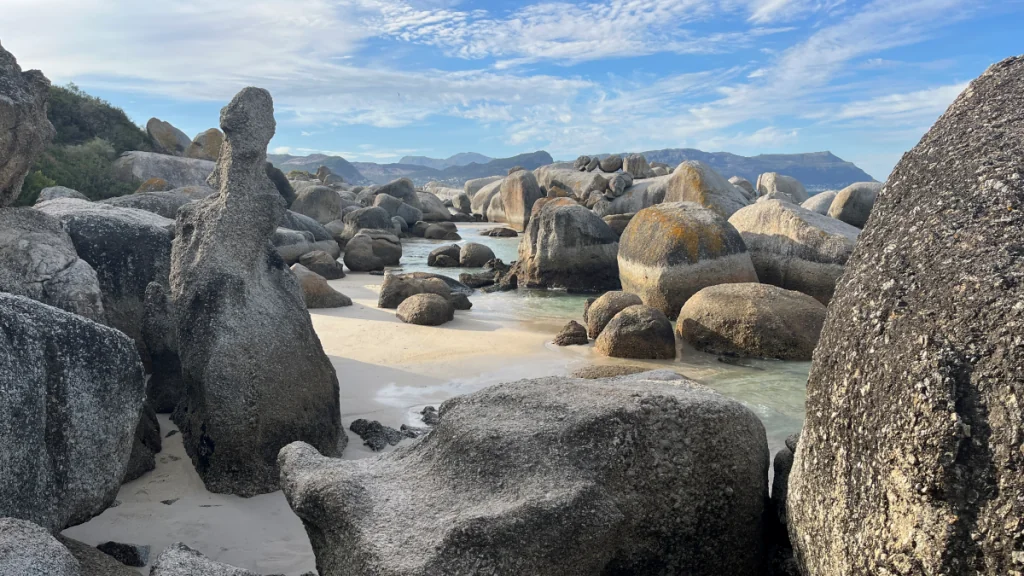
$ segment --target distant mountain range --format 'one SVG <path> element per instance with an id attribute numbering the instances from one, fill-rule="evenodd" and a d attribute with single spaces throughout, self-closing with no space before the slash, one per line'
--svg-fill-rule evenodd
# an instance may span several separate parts
<path id="1" fill-rule="evenodd" d="M 709 165 L 726 178 L 740 176 L 755 184 L 758 176 L 766 172 L 776 172 L 796 178 L 810 191 L 839 190 L 855 182 L 872 182 L 873 178 L 854 164 L 843 160 L 829 152 L 819 152 L 796 154 L 770 154 L 746 157 L 724 152 L 710 153 L 694 149 L 663 149 L 642 153 L 649 162 L 662 162 L 673 167 L 684 161 L 691 160 L 701 161 Z"/>
<path id="2" fill-rule="evenodd" d="M 432 168 L 436 170 L 443 170 L 452 166 L 465 166 L 473 163 L 480 164 L 487 164 L 494 159 L 471 151 L 454 155 L 446 159 L 436 159 L 423 156 L 406 156 L 399 160 L 398 164 L 421 166 Z"/>
<path id="3" fill-rule="evenodd" d="M 287 173 L 292 170 L 315 172 L 320 165 L 326 165 L 348 182 L 356 185 L 385 184 L 399 178 L 408 177 L 418 186 L 434 181 L 453 187 L 461 187 L 467 180 L 490 176 L 504 176 L 511 167 L 520 166 L 530 170 L 555 162 L 547 152 L 539 151 L 509 158 L 493 159 L 474 153 L 461 153 L 446 159 L 436 159 L 424 157 L 404 157 L 399 163 L 381 164 L 366 162 L 348 162 L 344 158 L 319 154 L 303 157 L 284 155 L 268 155 L 268 160 Z M 754 183 L 760 173 L 777 172 L 799 179 L 809 191 L 840 189 L 854 182 L 874 181 L 872 177 L 852 163 L 845 161 L 829 152 L 820 152 L 797 154 L 774 154 L 746 157 L 724 152 L 709 153 L 694 149 L 666 149 L 642 152 L 649 162 L 662 162 L 673 167 L 686 160 L 698 160 L 708 164 L 725 177 L 740 176 Z"/>

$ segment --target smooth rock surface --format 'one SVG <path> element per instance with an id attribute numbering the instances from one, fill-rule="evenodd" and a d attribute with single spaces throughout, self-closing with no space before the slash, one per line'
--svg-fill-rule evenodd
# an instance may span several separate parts
<path id="1" fill-rule="evenodd" d="M 519 281 L 523 286 L 564 289 L 581 292 L 614 289 L 619 287 L 617 254 L 619 247 L 619 238 L 604 221 L 592 212 L 568 199 L 544 200 L 545 204 L 530 219 L 524 236 L 519 244 Z"/>
<path id="2" fill-rule="evenodd" d="M 832 203 L 838 193 L 837 191 L 831 190 L 812 195 L 809 199 L 800 204 L 801 208 L 824 215 L 828 215 Z"/>
<path id="3" fill-rule="evenodd" d="M 427 326 L 439 326 L 454 319 L 454 307 L 448 298 L 432 293 L 419 293 L 406 298 L 397 308 L 397 318 L 406 323 Z"/>
<path id="4" fill-rule="evenodd" d="M 798 205 L 808 200 L 808 195 L 806 190 L 802 184 L 794 178 L 773 172 L 761 174 L 759 177 L 756 185 L 758 196 L 781 200 L 793 203 Z"/>
<path id="5" fill-rule="evenodd" d="M 205 186 L 215 166 L 215 162 L 140 151 L 130 151 L 123 154 L 114 163 L 113 167 L 114 175 L 121 181 L 131 184 L 138 184 L 153 178 L 160 178 L 166 181 L 171 188 L 194 186 Z"/>
<path id="6" fill-rule="evenodd" d="M 883 185 L 877 182 L 864 182 L 852 184 L 838 192 L 828 211 L 829 216 L 861 229 L 865 227 L 879 192 Z"/>
<path id="7" fill-rule="evenodd" d="M 667 185 L 664 202 L 695 202 L 727 219 L 738 210 L 751 203 L 744 193 L 716 172 L 707 164 L 697 161 L 687 161 L 680 164 L 674 171 Z"/>
<path id="8" fill-rule="evenodd" d="M 507 176 L 500 186 L 500 198 L 506 221 L 514 229 L 518 231 L 524 231 L 529 222 L 534 203 L 543 196 L 537 179 L 531 171 L 521 170 Z"/>
<path id="9" fill-rule="evenodd" d="M 631 306 L 644 304 L 639 296 L 627 292 L 617 291 L 610 291 L 597 298 L 586 310 L 585 318 L 589 337 L 596 339 L 611 320 L 621 311 Z"/>
<path id="10" fill-rule="evenodd" d="M 600 333 L 595 342 L 595 348 L 602 355 L 619 358 L 644 359 L 674 359 L 676 355 L 675 340 L 671 322 L 659 309 L 643 305 L 634 305 L 626 308 L 614 316 Z"/>

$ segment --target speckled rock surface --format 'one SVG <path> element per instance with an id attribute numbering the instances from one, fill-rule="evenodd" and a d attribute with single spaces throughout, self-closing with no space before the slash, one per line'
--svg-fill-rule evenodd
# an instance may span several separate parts
<path id="1" fill-rule="evenodd" d="M 106 509 L 114 500 L 127 465 L 144 396 L 144 374 L 135 345 L 121 332 L 23 297 L 0 293 L 0 395 L 0 510 L 0 515 L 26 519 L 54 532 L 84 522 Z"/>
<path id="2" fill-rule="evenodd" d="M 586 327 L 576 321 L 572 320 L 565 325 L 560 333 L 555 336 L 553 343 L 558 346 L 562 346 L 585 345 L 589 344 Z"/>
<path id="3" fill-rule="evenodd" d="M 741 357 L 771 358 L 785 360 L 810 361 L 825 319 L 826 307 L 811 296 L 765 284 L 741 283 L 708 287 L 695 294 L 682 308 L 676 324 L 676 334 L 699 350 L 713 354 Z"/>
<path id="4" fill-rule="evenodd" d="M 338 378 L 314 331 L 298 281 L 268 242 L 285 210 L 283 198 L 265 174 L 266 148 L 275 131 L 272 97 L 264 90 L 246 87 L 221 112 L 220 123 L 226 139 L 212 182 L 220 188 L 220 194 L 183 207 L 177 222 L 172 258 L 171 287 L 186 394 L 175 416 L 186 449 L 206 487 L 213 492 L 248 496 L 278 490 L 277 451 L 284 445 L 300 439 L 331 455 L 339 455 L 348 439 L 341 429 Z"/>
<path id="5" fill-rule="evenodd" d="M 533 172 L 521 170 L 507 176 L 500 186 L 500 196 L 506 222 L 514 229 L 518 231 L 524 231 L 530 219 L 533 205 L 536 201 L 544 196 L 541 192 L 539 183 Z"/>
<path id="6" fill-rule="evenodd" d="M 211 128 L 197 135 L 189 144 L 184 153 L 186 157 L 216 162 L 219 157 L 221 146 L 223 145 L 224 137 L 223 133 L 218 128 Z"/>
<path id="7" fill-rule="evenodd" d="M 58 534 L 57 539 L 77 560 L 79 564 L 81 576 L 138 576 L 139 572 L 125 565 L 94 547 Z"/>
<path id="8" fill-rule="evenodd" d="M 391 232 L 379 230 L 360 230 L 346 245 L 343 261 L 350 270 L 357 272 L 364 272 L 378 270 L 382 270 L 387 266 L 398 266 L 402 255 L 402 245 L 400 239 Z"/>
<path id="9" fill-rule="evenodd" d="M 141 335 L 146 289 L 151 281 L 167 285 L 170 267 L 173 221 L 147 211 L 73 199 L 58 199 L 38 205 L 36 209 L 58 218 L 69 234 L 79 256 L 91 265 L 96 272 L 102 294 L 106 323 L 130 336 L 136 341 L 144 362 L 149 363 L 149 354 Z"/>
<path id="10" fill-rule="evenodd" d="M 781 200 L 772 199 L 761 201 L 734 214 L 728 222 L 742 235 L 760 282 L 807 294 L 827 305 L 832 298 L 836 283 L 842 274 L 846 263 L 853 251 L 860 233 L 858 229 L 834 219 Z"/>
<path id="11" fill-rule="evenodd" d="M 829 209 L 828 214 L 832 217 L 858 228 L 863 228 L 867 222 L 879 192 L 883 184 L 876 182 L 863 182 L 853 184 L 838 192 Z"/>
<path id="12" fill-rule="evenodd" d="M 346 203 L 334 188 L 326 186 L 310 186 L 296 192 L 296 197 L 290 207 L 291 211 L 309 217 L 321 224 L 326 224 L 343 218 L 343 213 Z"/>
<path id="13" fill-rule="evenodd" d="M 172 220 L 176 218 L 177 210 L 183 205 L 194 200 L 183 194 L 171 191 L 160 191 L 158 192 L 141 192 L 118 197 L 101 200 L 101 203 L 119 207 L 143 210 Z"/>
<path id="14" fill-rule="evenodd" d="M 85 200 L 89 200 L 89 198 L 83 194 L 73 189 L 61 186 L 55 186 L 42 189 L 37 197 L 36 204 L 60 198 L 71 198 Z"/>
<path id="15" fill-rule="evenodd" d="M 147 401 L 157 413 L 172 413 L 184 393 L 185 388 L 178 351 L 177 330 L 173 305 L 169 295 L 169 289 L 157 282 L 152 282 L 147 288 L 145 298 L 142 331 L 142 336 L 150 356 L 151 373 L 147 382 L 146 395 Z"/>
<path id="16" fill-rule="evenodd" d="M 595 343 L 595 349 L 602 355 L 619 358 L 644 359 L 672 359 L 676 357 L 676 344 L 671 322 L 659 309 L 643 305 L 634 305 L 624 309 L 613 317 L 597 337 Z"/>
<path id="17" fill-rule="evenodd" d="M 25 178 L 37 158 L 55 137 L 55 130 L 47 116 L 47 103 L 49 98 L 50 82 L 39 70 L 22 71 L 15 58 L 0 45 L 0 207 L 9 206 L 18 198 Z"/>
<path id="18" fill-rule="evenodd" d="M 659 309 L 670 318 L 675 318 L 683 304 L 694 294 L 705 287 L 724 283 L 757 282 L 757 275 L 745 244 L 738 231 L 717 213 L 692 202 L 663 203 L 640 211 L 629 223 L 621 236 L 618 256 L 619 272 L 623 291 L 639 295 L 645 304 Z"/>
<path id="19" fill-rule="evenodd" d="M 1024 419 L 1024 179 L 1024 56 L 997 63 L 967 88 L 913 150 L 904 155 L 880 193 L 872 215 L 836 291 L 809 377 L 805 420 L 789 485 L 788 515 L 791 538 L 806 575 L 953 574 L 1012 575 L 1024 572 L 1024 456 L 1021 427 Z"/>
<path id="20" fill-rule="evenodd" d="M 0 518 L 0 576 L 82 576 L 78 561 L 64 546 L 45 529 L 30 522 L 13 518 Z"/>
<path id="21" fill-rule="evenodd" d="M 210 560 L 199 552 L 180 543 L 176 543 L 165 548 L 157 558 L 150 571 L 150 576 L 261 576 L 253 572 Z"/>
<path id="22" fill-rule="evenodd" d="M 427 326 L 438 326 L 453 320 L 455 310 L 449 298 L 433 293 L 419 293 L 406 298 L 397 308 L 397 318 L 406 323 Z"/>
<path id="23" fill-rule="evenodd" d="M 492 249 L 485 245 L 473 242 L 467 242 L 460 247 L 459 254 L 459 266 L 466 268 L 478 268 L 483 267 L 486 263 L 495 258 L 495 255 Z"/>
<path id="24" fill-rule="evenodd" d="M 312 272 L 322 277 L 327 280 L 337 280 L 345 277 L 343 266 L 337 259 L 327 252 L 318 250 L 306 254 L 300 257 L 300 264 Z"/>
<path id="25" fill-rule="evenodd" d="M 527 287 L 559 288 L 577 292 L 590 292 L 619 288 L 617 253 L 619 248 L 619 238 L 603 220 L 591 211 L 567 199 L 549 200 L 531 217 L 519 246 L 519 283 Z"/>
<path id="26" fill-rule="evenodd" d="M 557 377 L 502 384 L 443 403 L 438 426 L 429 435 L 380 456 L 358 460 L 327 459 L 299 442 L 281 450 L 282 486 L 290 504 L 306 526 L 322 576 L 429 576 L 474 574 L 552 576 L 590 576 L 596 574 L 668 574 L 753 576 L 759 573 L 762 512 L 767 495 L 768 452 L 763 425 L 745 406 L 679 377 L 670 382 L 623 378 L 609 381 L 578 380 Z"/>
<path id="27" fill-rule="evenodd" d="M 325 278 L 298 263 L 291 266 L 291 270 L 295 275 L 301 287 L 307 309 L 317 309 L 347 307 L 352 305 L 352 299 L 337 291 L 329 285 Z"/>
<path id="28" fill-rule="evenodd" d="M 106 321 L 99 283 L 94 269 L 78 256 L 72 240 L 56 218 L 29 208 L 0 208 L 0 291 L 30 298 L 102 323 Z"/>
<path id="29" fill-rule="evenodd" d="M 626 308 L 643 303 L 639 296 L 631 293 L 620 291 L 610 291 L 597 298 L 587 309 L 585 315 L 587 326 L 587 331 L 590 338 L 597 338 L 613 317 Z"/>
<path id="30" fill-rule="evenodd" d="M 750 199 L 740 190 L 706 164 L 699 161 L 687 161 L 680 164 L 673 172 L 666 189 L 665 202 L 694 202 L 714 211 L 724 218 L 728 218 L 738 210 L 750 204 Z"/>

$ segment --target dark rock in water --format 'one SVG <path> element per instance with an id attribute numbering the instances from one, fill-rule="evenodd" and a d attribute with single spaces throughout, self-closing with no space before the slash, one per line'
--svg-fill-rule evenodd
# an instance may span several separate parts
<path id="1" fill-rule="evenodd" d="M 1024 175 L 1024 56 L 997 63 L 968 86 L 913 150 L 904 155 L 879 194 L 869 221 L 836 288 L 808 380 L 805 418 L 788 487 L 787 517 L 791 539 L 803 574 L 973 574 L 991 576 L 1019 573 L 1024 569 L 1022 530 L 1024 526 L 1024 453 L 1021 449 L 1024 414 Z"/>
<path id="2" fill-rule="evenodd" d="M 149 354 L 141 335 L 146 289 L 151 281 L 167 285 L 170 266 L 173 221 L 145 211 L 71 199 L 60 199 L 37 205 L 36 209 L 58 218 L 71 237 L 79 256 L 95 269 L 102 294 L 107 324 L 127 334 L 135 340 L 145 363 L 149 364 Z"/>
<path id="3" fill-rule="evenodd" d="M 435 224 L 431 224 L 425 229 L 423 238 L 430 240 L 435 240 L 458 241 L 462 239 L 459 234 L 445 227 Z"/>
<path id="4" fill-rule="evenodd" d="M 391 427 L 385 426 L 378 421 L 369 421 L 365 419 L 357 419 L 351 423 L 349 429 L 363 439 L 365 445 L 375 451 L 380 451 L 389 445 L 394 446 L 406 437 L 402 432 Z"/>
<path id="5" fill-rule="evenodd" d="M 82 316 L 101 323 L 105 322 L 101 291 L 95 270 L 86 262 L 79 258 L 72 240 L 57 219 L 30 208 L 0 208 L 0 291 L 29 298 Z"/>
<path id="6" fill-rule="evenodd" d="M 606 356 L 621 358 L 646 359 L 673 359 L 676 355 L 675 340 L 671 322 L 659 309 L 643 305 L 634 305 L 626 308 L 614 316 L 596 339 L 595 347 L 598 352 Z"/>
<path id="7" fill-rule="evenodd" d="M 455 310 L 464 311 L 470 310 L 472 307 L 472 303 L 466 295 L 462 293 L 455 292 L 450 295 L 449 300 Z"/>
<path id="8" fill-rule="evenodd" d="M 329 254 L 323 251 L 314 251 L 300 257 L 299 263 L 306 268 L 327 280 L 337 280 L 345 277 L 344 268 L 342 264 Z"/>
<path id="9" fill-rule="evenodd" d="M 155 455 L 162 450 L 162 441 L 159 422 L 153 408 L 147 402 L 143 404 L 136 430 L 127 469 L 122 482 L 126 483 L 135 480 L 147 472 L 155 469 Z"/>
<path id="10" fill-rule="evenodd" d="M 419 293 L 405 299 L 397 308 L 397 318 L 406 323 L 427 326 L 439 326 L 454 319 L 454 307 L 450 299 L 437 294 L 429 293 Z"/>
<path id="11" fill-rule="evenodd" d="M 108 541 L 97 546 L 97 549 L 114 558 L 126 566 L 139 567 L 143 567 L 149 562 L 150 546 L 146 545 L 130 544 Z"/>
<path id="12" fill-rule="evenodd" d="M 492 271 L 484 271 L 477 273 L 461 273 L 459 276 L 459 281 L 467 286 L 474 288 L 482 288 L 490 286 L 495 283 L 495 273 Z"/>
<path id="13" fill-rule="evenodd" d="M 611 378 L 643 373 L 650 371 L 650 368 L 641 366 L 619 365 L 597 365 L 593 366 L 588 366 L 577 369 L 570 373 L 570 377 L 574 378 L 589 379 L 596 379 Z"/>
<path id="14" fill-rule="evenodd" d="M 438 267 L 447 268 L 459 267 L 459 263 L 458 260 L 454 259 L 450 256 L 446 254 L 441 254 L 435 258 L 434 266 Z"/>
<path id="15" fill-rule="evenodd" d="M 403 424 L 400 428 L 400 431 L 403 437 L 413 439 L 420 437 L 430 432 L 431 428 L 419 427 L 414 427 Z"/>
<path id="16" fill-rule="evenodd" d="M 58 540 L 45 529 L 31 522 L 14 518 L 0 518 L 0 576 L 81 576 L 78 562 L 70 552 L 62 546 Z M 0 50 L 0 58 L 5 54 Z"/>
<path id="17" fill-rule="evenodd" d="M 291 207 L 296 198 L 296 193 L 288 179 L 281 170 L 277 168 L 268 161 L 265 165 L 266 174 L 285 201 L 286 207 Z M 316 239 L 321 241 L 321 238 Z"/>
<path id="18" fill-rule="evenodd" d="M 627 292 L 617 291 L 609 291 L 587 305 L 584 314 L 587 325 L 587 331 L 590 338 L 596 339 L 612 319 L 621 311 L 631 306 L 639 305 L 643 303 L 639 296 Z"/>
<path id="19" fill-rule="evenodd" d="M 173 305 L 168 295 L 168 290 L 159 282 L 151 282 L 147 288 L 145 298 L 142 331 L 143 340 L 150 355 L 151 367 L 152 372 L 147 382 L 146 394 L 147 402 L 157 413 L 172 413 L 184 393 L 184 382 L 178 350 L 177 330 Z"/>
<path id="20" fill-rule="evenodd" d="M 144 395 L 144 374 L 135 344 L 121 332 L 26 298 L 0 293 L 0 391 L 0 462 L 4 468 L 0 478 L 0 516 L 26 519 L 54 532 L 85 522 L 105 509 L 114 501 L 128 462 Z"/>
<path id="21" fill-rule="evenodd" d="M 584 345 L 589 344 L 589 340 L 587 336 L 587 329 L 576 321 L 570 321 L 555 338 L 553 343 L 558 346 Z"/>
<path id="22" fill-rule="evenodd" d="M 123 564 L 116 559 L 94 547 L 58 534 L 57 539 L 75 558 L 78 562 L 81 576 L 138 576 L 139 572 Z"/>
<path id="23" fill-rule="evenodd" d="M 498 227 L 485 230 L 479 233 L 481 236 L 494 237 L 518 237 L 518 231 L 505 227 Z"/>
<path id="24" fill-rule="evenodd" d="M 571 291 L 600 291 L 619 288 L 617 253 L 619 248 L 618 237 L 605 222 L 591 211 L 567 199 L 556 199 L 545 202 L 531 217 L 519 249 L 519 283 L 526 287 L 547 288 L 562 288 Z"/>
<path id="25" fill-rule="evenodd" d="M 739 403 L 675 375 L 667 382 L 639 376 L 608 381 L 576 380 L 557 377 L 503 384 L 444 402 L 441 421 L 428 436 L 372 459 L 354 461 L 326 458 L 299 442 L 281 450 L 282 489 L 309 533 L 321 574 L 401 574 L 407 576 L 482 574 L 549 576 L 612 574 L 686 574 L 694 576 L 752 576 L 761 574 L 763 513 L 767 498 L 768 451 L 764 428 L 756 415 Z M 398 522 L 399 518 L 415 518 L 415 523 Z"/>
<path id="26" fill-rule="evenodd" d="M 459 254 L 459 265 L 466 268 L 479 268 L 495 258 L 494 252 L 488 247 L 482 244 L 473 242 L 469 242 L 461 246 Z"/>
<path id="27" fill-rule="evenodd" d="M 261 576 L 253 572 L 210 560 L 200 553 L 180 543 L 175 543 L 164 549 L 154 562 L 150 572 L 150 576 Z"/>
<path id="28" fill-rule="evenodd" d="M 283 200 L 263 170 L 267 145 L 275 130 L 272 99 L 265 90 L 244 88 L 221 113 L 221 127 L 227 138 L 211 181 L 221 193 L 182 208 L 177 223 L 170 277 L 186 394 L 174 420 L 183 434 L 184 445 L 206 487 L 213 492 L 250 496 L 279 489 L 276 452 L 284 445 L 299 439 L 316 445 L 322 452 L 339 456 L 347 440 L 340 422 L 339 391 L 336 374 L 314 331 L 298 281 L 268 242 L 285 210 Z"/>
<path id="29" fill-rule="evenodd" d="M 20 194 L 24 180 L 37 158 L 52 141 L 56 133 L 47 116 L 47 104 L 49 97 L 50 81 L 38 70 L 22 71 L 14 56 L 0 47 L 0 148 L 3 152 L 0 156 L 0 208 L 13 204 Z"/>
<path id="30" fill-rule="evenodd" d="M 427 406 L 420 412 L 423 422 L 428 426 L 436 426 L 440 421 L 439 413 L 436 407 L 432 406 Z"/>
<path id="31" fill-rule="evenodd" d="M 458 262 L 460 251 L 460 246 L 453 244 L 439 247 L 430 252 L 427 259 L 427 265 L 434 267 L 445 267 L 458 266 Z M 444 255 L 447 259 L 445 265 L 438 264 L 438 258 Z"/>
<path id="32" fill-rule="evenodd" d="M 367 274 L 375 276 L 384 276 L 386 271 L 382 270 L 372 270 L 368 272 L 367 273 Z"/>

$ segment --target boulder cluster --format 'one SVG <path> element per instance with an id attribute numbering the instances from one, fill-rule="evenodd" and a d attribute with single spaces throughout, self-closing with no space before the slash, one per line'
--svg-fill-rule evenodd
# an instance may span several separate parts
<path id="1" fill-rule="evenodd" d="M 461 191 L 400 179 L 381 186 L 351 186 L 329 169 L 285 174 L 267 162 L 267 147 L 276 130 L 273 101 L 266 89 L 243 88 L 221 112 L 219 126 L 192 139 L 157 118 L 146 125 L 158 152 L 128 152 L 116 169 L 140 187 L 136 194 L 95 203 L 66 188 L 46 189 L 34 207 L 10 208 L 35 157 L 54 136 L 46 116 L 47 80 L 0 52 L 0 576 L 34 574 L 65 576 L 127 575 L 150 562 L 149 546 L 108 542 L 94 548 L 59 534 L 113 507 L 120 486 L 152 469 L 162 439 L 158 414 L 171 414 L 192 464 L 208 491 L 250 497 L 281 490 L 309 536 L 320 576 L 686 574 L 705 576 L 928 574 L 1024 575 L 1024 177 L 1024 56 L 998 63 L 971 84 L 883 184 L 861 183 L 812 197 L 796 179 L 778 173 L 728 180 L 704 163 L 650 164 L 640 154 L 593 157 L 471 181 Z M 383 274 L 377 306 L 428 335 L 471 308 L 473 290 L 553 289 L 596 294 L 553 341 L 558 346 L 590 346 L 602 356 L 668 362 L 690 348 L 718 356 L 811 362 L 804 427 L 775 455 L 772 481 L 766 429 L 752 409 L 673 372 L 630 365 L 591 367 L 573 375 L 503 383 L 422 410 L 424 427 L 392 428 L 360 418 L 348 427 L 380 455 L 346 461 L 339 375 L 314 330 L 310 309 L 354 306 L 331 282 L 361 272 Z M 176 542 L 152 561 L 152 576 L 253 575 Z M 519 237 L 518 259 L 506 265 L 482 243 L 461 241 L 457 221 L 500 222 L 486 237 Z M 465 269 L 459 276 L 399 271 L 404 237 L 436 242 L 429 266 Z"/>

